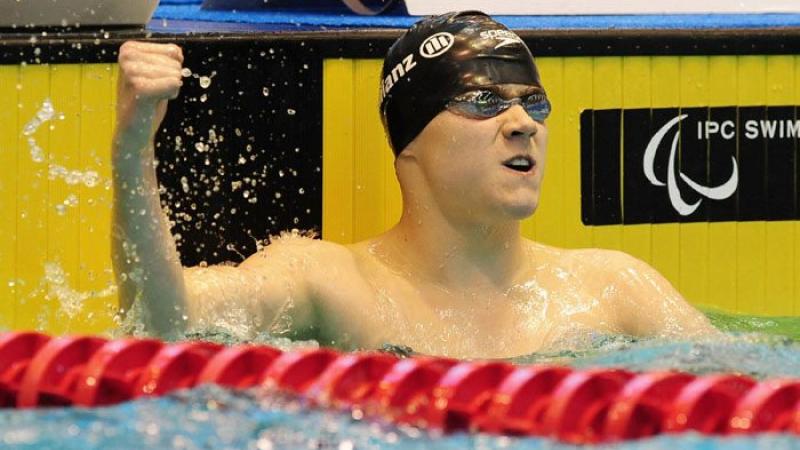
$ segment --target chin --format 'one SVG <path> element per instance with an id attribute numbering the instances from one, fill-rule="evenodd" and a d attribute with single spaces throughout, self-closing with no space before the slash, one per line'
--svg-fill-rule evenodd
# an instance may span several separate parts
<path id="1" fill-rule="evenodd" d="M 532 205 L 528 205 L 520 206 L 513 208 L 510 212 L 512 217 L 516 220 L 522 220 L 526 219 L 530 217 L 534 214 L 536 210 L 538 205 L 534 204 Z"/>
<path id="2" fill-rule="evenodd" d="M 539 194 L 538 190 L 528 190 L 525 192 L 519 192 L 505 200 L 503 207 L 505 214 L 516 220 L 522 220 L 532 216 L 538 207 L 539 199 Z"/>
<path id="3" fill-rule="evenodd" d="M 538 206 L 538 199 L 534 200 L 529 198 L 522 202 L 507 203 L 502 207 L 504 215 L 513 220 L 523 220 L 528 218 L 534 214 Z"/>

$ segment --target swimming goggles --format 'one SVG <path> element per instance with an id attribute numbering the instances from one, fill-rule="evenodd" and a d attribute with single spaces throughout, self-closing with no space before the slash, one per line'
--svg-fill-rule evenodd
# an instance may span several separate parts
<path id="1" fill-rule="evenodd" d="M 499 94 L 489 90 L 473 90 L 452 98 L 445 107 L 452 112 L 472 119 L 488 119 L 498 115 L 517 104 L 521 105 L 532 119 L 538 122 L 544 122 L 551 112 L 551 105 L 545 93 L 538 92 L 507 100 L 503 99 Z"/>

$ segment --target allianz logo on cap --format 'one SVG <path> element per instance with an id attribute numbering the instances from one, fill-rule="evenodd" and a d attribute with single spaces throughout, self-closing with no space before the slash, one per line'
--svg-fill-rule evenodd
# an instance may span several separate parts
<path id="1" fill-rule="evenodd" d="M 446 32 L 439 32 L 425 39 L 420 46 L 419 51 L 420 55 L 426 58 L 433 58 L 441 55 L 451 48 L 455 40 L 453 34 Z"/>
<path id="2" fill-rule="evenodd" d="M 800 220 L 800 153 L 797 148 L 800 141 L 800 122 L 796 106 L 720 107 L 586 110 L 581 113 L 581 189 L 582 221 L 588 225 L 717 221 Z"/>
<path id="3" fill-rule="evenodd" d="M 417 66 L 417 61 L 414 60 L 414 54 L 412 53 L 405 56 L 400 63 L 396 64 L 383 79 L 380 86 L 380 98 L 381 102 L 391 91 L 395 85 Z M 427 38 L 420 46 L 419 51 L 420 55 L 426 58 L 433 58 L 441 55 L 451 48 L 455 40 L 454 36 L 448 32 L 439 32 Z"/>

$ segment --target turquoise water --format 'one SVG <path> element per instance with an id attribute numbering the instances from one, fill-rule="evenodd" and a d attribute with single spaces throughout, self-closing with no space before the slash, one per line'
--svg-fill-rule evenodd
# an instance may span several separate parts
<path id="1" fill-rule="evenodd" d="M 411 449 L 513 448 L 534 449 L 600 448 L 643 449 L 800 449 L 800 440 L 791 435 L 766 435 L 732 438 L 712 437 L 695 434 L 667 435 L 613 446 L 579 447 L 564 445 L 545 438 L 518 438 L 463 434 L 437 436 L 425 431 L 366 420 L 355 420 L 350 412 L 323 411 L 305 407 L 300 401 L 255 390 L 235 392 L 212 386 L 204 386 L 161 398 L 140 400 L 111 407 L 90 409 L 76 408 L 20 411 L 10 410 L 0 413 L 0 447 L 15 449 L 120 449 L 147 448 L 196 449 L 361 449 L 384 448 Z M 579 351 L 532 355 L 513 359 L 518 363 L 557 362 L 577 367 L 603 366 L 624 367 L 637 371 L 670 368 L 700 374 L 716 372 L 740 372 L 762 379 L 783 376 L 800 377 L 800 344 L 794 338 L 800 326 L 799 319 L 778 319 L 741 318 L 709 314 L 716 325 L 730 333 L 727 337 L 713 342 L 664 342 L 617 337 L 599 337 L 590 348 Z M 223 341 L 231 339 L 222 334 L 212 336 Z"/>
<path id="2" fill-rule="evenodd" d="M 547 439 L 515 438 L 460 434 L 438 437 L 410 428 L 403 429 L 366 421 L 355 421 L 350 415 L 303 409 L 298 402 L 285 399 L 262 398 L 255 392 L 236 393 L 209 386 L 168 397 L 132 402 L 109 408 L 42 411 L 21 411 L 0 415 L 0 425 L 3 448 L 22 449 L 127 449 L 154 448 L 193 449 L 332 449 L 336 450 L 390 448 L 405 449 L 483 449 L 506 448 L 535 449 L 564 449 L 577 447 L 561 445 Z M 771 450 L 800 448 L 796 438 L 786 435 L 762 436 L 755 438 L 711 438 L 694 434 L 666 436 L 619 445 L 613 448 L 632 449 L 744 449 L 767 448 Z"/>

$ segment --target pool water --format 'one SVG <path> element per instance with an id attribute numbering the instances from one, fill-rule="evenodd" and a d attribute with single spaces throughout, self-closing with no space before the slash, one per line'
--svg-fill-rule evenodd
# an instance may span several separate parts
<path id="1" fill-rule="evenodd" d="M 0 447 L 15 449 L 121 449 L 144 448 L 201 449 L 360 449 L 383 448 L 414 449 L 512 448 L 535 449 L 601 448 L 609 447 L 574 447 L 543 438 L 522 438 L 460 433 L 442 436 L 421 430 L 361 419 L 357 413 L 319 410 L 305 407 L 301 400 L 269 394 L 259 390 L 233 391 L 213 386 L 204 386 L 165 397 L 139 400 L 105 408 L 70 408 L 42 410 L 8 410 L 0 413 Z M 652 340 L 637 340 L 624 336 L 598 337 L 591 347 L 578 351 L 536 354 L 513 359 L 520 363 L 558 362 L 576 367 L 603 366 L 625 367 L 637 371 L 669 368 L 700 374 L 716 372 L 739 372 L 761 379 L 786 376 L 800 379 L 800 318 L 773 319 L 740 317 L 707 311 L 713 322 L 728 333 L 724 338 L 706 342 L 667 342 Z M 732 438 L 680 433 L 618 444 L 612 448 L 633 449 L 800 449 L 800 439 L 792 435 L 780 434 Z M 217 332 L 204 337 L 231 342 L 229 336 Z"/>

